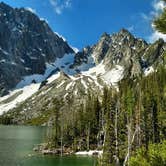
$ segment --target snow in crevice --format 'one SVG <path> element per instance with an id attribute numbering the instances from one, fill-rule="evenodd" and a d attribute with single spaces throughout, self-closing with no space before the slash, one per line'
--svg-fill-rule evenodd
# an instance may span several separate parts
<path id="1" fill-rule="evenodd" d="M 66 81 L 62 81 L 59 85 L 58 84 L 56 88 L 60 88 L 65 82 Z"/>
<path id="2" fill-rule="evenodd" d="M 151 66 L 147 68 L 144 70 L 145 77 L 146 76 L 147 76 L 155 71 L 153 67 Z"/>
<path id="3" fill-rule="evenodd" d="M 77 88 L 74 92 L 75 96 L 76 95 L 78 94 L 78 90 Z"/>
<path id="4" fill-rule="evenodd" d="M 0 51 L 2 51 L 5 55 L 9 55 L 9 53 L 0 47 Z"/>
<path id="5" fill-rule="evenodd" d="M 81 82 L 85 89 L 86 89 L 87 91 L 88 87 L 86 83 L 82 78 L 81 81 Z"/>
<path id="6" fill-rule="evenodd" d="M 71 82 L 67 85 L 65 89 L 66 91 L 70 89 L 69 88 L 74 86 L 75 84 L 75 82 L 71 81 L 73 82 Z"/>

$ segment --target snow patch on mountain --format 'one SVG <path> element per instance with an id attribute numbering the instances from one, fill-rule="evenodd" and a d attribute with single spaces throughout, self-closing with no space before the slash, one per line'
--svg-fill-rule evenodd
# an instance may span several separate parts
<path id="1" fill-rule="evenodd" d="M 70 46 L 74 51 L 76 53 L 80 52 L 79 51 L 79 49 L 75 47 L 71 46 Z"/>
<path id="2" fill-rule="evenodd" d="M 63 39 L 63 41 L 67 41 L 66 38 L 57 32 L 54 32 L 57 36 Z"/>
<path id="3" fill-rule="evenodd" d="M 55 75 L 50 78 L 47 77 L 49 77 L 52 72 L 59 69 L 60 70 L 64 71 L 67 74 L 72 74 L 75 72 L 71 70 L 70 70 L 69 66 L 74 62 L 74 55 L 72 54 L 67 54 L 65 55 L 61 58 L 57 58 L 55 61 L 55 62 L 49 64 L 48 62 L 46 65 L 46 69 L 44 74 L 43 75 L 41 74 L 35 74 L 23 77 L 22 81 L 19 82 L 16 87 L 17 89 L 22 88 L 25 86 L 30 85 L 34 80 L 36 83 L 40 83 L 48 78 L 48 79 L 48 83 L 50 83 L 57 78 L 58 75 Z M 57 74 L 57 72 L 54 73 Z"/>
<path id="4" fill-rule="evenodd" d="M 74 86 L 75 82 L 71 82 L 66 86 L 65 90 L 67 91 L 71 86 Z"/>
<path id="5" fill-rule="evenodd" d="M 65 82 L 66 81 L 62 81 L 56 88 L 60 88 Z"/>
<path id="6" fill-rule="evenodd" d="M 123 77 L 124 69 L 125 68 L 119 65 L 116 65 L 116 67 L 109 71 L 105 73 L 102 77 L 106 82 L 107 83 L 111 85 L 116 86 L 117 82 L 119 82 Z"/>
<path id="7" fill-rule="evenodd" d="M 47 84 L 53 83 L 52 82 L 60 77 L 60 72 L 58 72 L 58 73 L 53 75 L 47 79 Z"/>
<path id="8" fill-rule="evenodd" d="M 87 91 L 88 87 L 86 83 L 82 78 L 81 81 L 81 82 L 85 89 L 86 89 Z"/>
<path id="9" fill-rule="evenodd" d="M 86 63 L 85 62 L 81 64 L 81 65 L 76 67 L 77 70 L 82 71 L 87 71 L 92 68 L 96 66 L 95 65 L 94 58 L 92 56 L 88 56 L 88 59 Z"/>
<path id="10" fill-rule="evenodd" d="M 0 115 L 1 115 L 5 112 L 9 111 L 11 109 L 15 108 L 17 105 L 18 104 L 24 101 L 30 97 L 35 93 L 37 92 L 40 86 L 40 84 L 31 84 L 31 85 L 23 87 L 24 88 L 18 89 L 17 89 L 13 91 L 7 95 L 3 97 L 0 98 Z M 17 93 L 19 93 L 20 91 L 20 94 L 15 98 L 11 101 L 6 103 L 5 100 L 10 99 L 8 98 L 12 98 L 12 96 L 13 96 Z"/>
<path id="11" fill-rule="evenodd" d="M 151 66 L 147 68 L 144 70 L 145 77 L 146 76 L 147 76 L 152 73 L 154 72 L 154 68 Z"/>
<path id="12" fill-rule="evenodd" d="M 85 71 L 82 72 L 83 75 L 85 75 L 89 76 L 94 75 L 99 76 L 97 75 L 104 74 L 106 72 L 105 70 L 105 66 L 102 61 L 101 63 L 95 66 L 94 67 L 94 64 L 92 68 L 89 68 L 89 70 Z"/>
<path id="13" fill-rule="evenodd" d="M 36 14 L 36 10 L 30 7 L 26 7 L 25 10 L 29 11 L 34 14 Z"/>
<path id="14" fill-rule="evenodd" d="M 47 84 L 49 84 L 60 77 L 60 73 L 59 70 L 61 70 L 65 72 L 67 74 L 73 74 L 74 71 L 70 70 L 69 67 L 74 61 L 74 55 L 72 54 L 67 54 L 63 56 L 65 57 L 59 58 L 57 58 L 54 63 L 46 64 L 46 69 L 44 74 L 35 74 L 23 77 L 22 81 L 21 81 L 17 84 L 16 88 L 7 95 L 3 97 L 0 97 L 0 114 L 1 114 L 10 110 L 11 109 L 15 108 L 17 104 L 24 101 L 28 98 L 32 96 L 33 94 L 37 92 L 40 86 L 41 82 L 47 80 Z M 15 97 L 12 101 L 6 102 L 4 103 L 3 101 L 7 100 L 14 96 L 15 95 L 16 95 L 16 99 Z M 55 74 L 51 75 L 52 71 L 53 73 L 55 70 Z M 17 95 L 15 94 L 20 93 Z"/>

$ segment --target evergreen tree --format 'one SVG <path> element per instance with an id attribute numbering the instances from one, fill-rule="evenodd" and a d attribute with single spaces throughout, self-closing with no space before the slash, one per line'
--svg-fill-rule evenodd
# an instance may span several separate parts
<path id="1" fill-rule="evenodd" d="M 154 22 L 155 28 L 160 32 L 166 34 L 166 9 L 164 9 L 164 10 L 159 17 L 156 18 Z M 166 2 L 166 0 L 162 0 L 165 2 Z"/>

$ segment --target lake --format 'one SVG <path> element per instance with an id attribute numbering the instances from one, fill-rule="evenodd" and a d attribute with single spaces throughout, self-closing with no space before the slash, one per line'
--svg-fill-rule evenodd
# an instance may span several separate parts
<path id="1" fill-rule="evenodd" d="M 85 157 L 71 156 L 65 157 L 45 156 L 37 153 L 32 150 L 35 144 L 38 144 L 44 142 L 46 135 L 46 129 L 45 127 L 41 127 L 19 126 L 6 126 L 0 125 L 0 166 L 94 166 L 96 162 L 94 158 L 90 157 Z"/>

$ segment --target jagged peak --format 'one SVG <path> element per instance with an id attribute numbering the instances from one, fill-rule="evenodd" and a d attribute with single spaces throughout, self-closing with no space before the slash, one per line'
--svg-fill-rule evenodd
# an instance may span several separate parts
<path id="1" fill-rule="evenodd" d="M 115 36 L 123 37 L 127 37 L 127 36 L 131 38 L 135 38 L 133 34 L 126 29 L 124 28 L 123 27 L 120 31 L 112 34 L 111 37 L 117 37 Z"/>
<path id="2" fill-rule="evenodd" d="M 87 46 L 83 48 L 83 52 L 86 53 L 90 51 L 91 48 L 88 44 Z"/>
<path id="3" fill-rule="evenodd" d="M 101 43 L 105 43 L 106 42 L 110 43 L 111 41 L 111 35 L 106 32 L 104 32 L 99 39 L 98 44 Z"/>
<path id="4" fill-rule="evenodd" d="M 123 34 L 125 33 L 126 34 L 131 34 L 127 29 L 123 28 L 118 32 Z"/>
<path id="5" fill-rule="evenodd" d="M 124 28 L 123 28 L 117 33 L 116 34 L 116 35 L 124 37 L 135 38 L 133 34 L 126 29 Z"/>
<path id="6" fill-rule="evenodd" d="M 106 32 L 105 32 L 101 35 L 101 39 L 103 37 L 110 37 L 110 35 Z"/>

